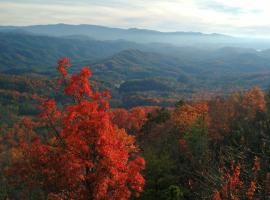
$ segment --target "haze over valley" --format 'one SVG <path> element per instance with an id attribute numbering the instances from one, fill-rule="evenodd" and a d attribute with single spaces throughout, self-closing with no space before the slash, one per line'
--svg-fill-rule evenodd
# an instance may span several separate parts
<path id="1" fill-rule="evenodd" d="M 55 61 L 60 57 L 66 56 L 71 58 L 74 66 L 90 66 L 93 71 L 95 79 L 102 82 L 103 87 L 107 87 L 122 97 L 123 101 L 120 105 L 129 107 L 142 103 L 146 105 L 156 104 L 153 99 L 158 99 L 169 98 L 171 102 L 163 105 L 171 105 L 180 98 L 190 98 L 201 91 L 207 92 L 218 95 L 222 93 L 228 94 L 235 90 L 245 90 L 256 84 L 266 90 L 269 86 L 270 62 L 270 52 L 268 48 L 269 41 L 265 39 L 250 39 L 237 37 L 216 33 L 208 34 L 197 32 L 163 32 L 141 29 L 123 29 L 92 25 L 78 25 L 57 24 L 53 25 L 19 26 L 0 26 L 0 71 L 4 76 L 13 75 L 20 76 L 26 74 L 48 76 L 56 75 L 55 66 Z M 144 96 L 144 100 L 136 102 L 138 97 Z M 133 97 L 135 103 L 126 103 L 133 102 L 127 97 Z M 0 87 L 4 89 L 5 85 Z M 76 67 L 72 69 L 76 71 Z"/>

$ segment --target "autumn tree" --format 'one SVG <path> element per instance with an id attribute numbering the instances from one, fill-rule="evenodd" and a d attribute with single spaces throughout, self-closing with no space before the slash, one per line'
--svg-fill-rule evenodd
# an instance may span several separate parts
<path id="1" fill-rule="evenodd" d="M 229 133 L 230 129 L 230 121 L 233 117 L 235 113 L 234 105 L 230 102 L 232 101 L 222 99 L 219 97 L 217 97 L 208 104 L 210 104 L 209 108 L 210 124 L 209 129 L 209 133 L 212 138 L 218 139 L 222 139 L 223 136 Z"/>
<path id="2" fill-rule="evenodd" d="M 111 119 L 114 124 L 118 125 L 119 128 L 123 128 L 134 135 L 138 135 L 140 132 L 144 124 L 146 123 L 148 115 L 160 108 L 156 106 L 149 106 L 141 107 L 143 106 L 139 106 L 133 108 L 129 110 L 123 108 L 119 108 L 113 109 L 110 113 Z"/>
<path id="3" fill-rule="evenodd" d="M 225 167 L 221 169 L 220 169 L 223 173 L 223 174 L 221 178 L 221 186 L 220 190 L 214 190 L 212 199 L 215 200 L 234 200 L 247 199 L 249 200 L 258 199 L 255 194 L 258 187 L 257 179 L 258 173 L 260 170 L 260 159 L 257 157 L 255 157 L 253 166 L 249 173 L 253 176 L 250 179 L 241 174 L 241 165 L 232 161 L 230 166 L 229 169 Z"/>
<path id="4" fill-rule="evenodd" d="M 208 123 L 208 110 L 209 110 L 207 102 L 198 102 L 196 103 L 188 104 L 184 104 L 181 106 L 176 108 L 173 114 L 173 119 L 175 123 L 175 125 L 179 127 L 182 130 L 184 130 L 190 127 L 200 118 L 203 120 L 203 123 L 206 127 Z"/>
<path id="5" fill-rule="evenodd" d="M 245 94 L 244 92 L 242 103 L 243 110 L 244 110 L 247 117 L 254 117 L 257 111 L 265 111 L 266 109 L 266 103 L 265 96 L 262 90 L 258 87 L 254 87 L 248 91 Z"/>
<path id="6" fill-rule="evenodd" d="M 36 133 L 35 137 L 20 141 L 18 149 L 21 155 L 12 160 L 12 164 L 7 171 L 10 176 L 17 177 L 12 180 L 16 185 L 24 182 L 27 188 L 36 187 L 41 188 L 45 197 L 49 199 L 110 199 L 128 199 L 132 196 L 139 196 L 143 189 L 144 181 L 140 171 L 144 169 L 144 158 L 137 156 L 138 148 L 135 144 L 135 139 L 126 133 L 124 129 L 120 129 L 111 122 L 109 112 L 109 102 L 110 96 L 108 91 L 102 92 L 94 91 L 89 80 L 92 71 L 87 67 L 82 68 L 80 73 L 69 76 L 67 70 L 70 65 L 69 59 L 65 58 L 58 61 L 58 70 L 61 75 L 60 82 L 64 87 L 64 93 L 71 98 L 70 103 L 66 105 L 59 106 L 55 100 L 51 99 L 42 100 L 41 113 L 39 119 L 33 119 L 40 122 L 40 126 L 35 132 L 41 131 L 41 133 Z M 22 134 L 28 134 L 26 129 Z"/>

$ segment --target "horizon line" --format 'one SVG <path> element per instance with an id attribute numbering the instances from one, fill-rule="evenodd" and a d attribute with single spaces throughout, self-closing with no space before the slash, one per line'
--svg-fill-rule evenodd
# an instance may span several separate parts
<path id="1" fill-rule="evenodd" d="M 39 24 L 13 25 L 1 25 L 0 23 L 0 27 L 22 27 L 41 26 L 60 25 L 79 26 L 95 26 L 105 28 L 117 29 L 126 30 L 130 30 L 134 29 L 148 31 L 163 33 L 195 33 L 209 35 L 218 35 L 232 37 L 237 37 L 237 36 L 229 34 L 222 33 L 216 32 L 211 32 L 193 31 L 187 31 L 189 30 L 183 31 L 180 30 L 176 31 L 164 31 L 155 29 L 151 29 L 136 27 L 122 27 L 108 26 L 97 24 L 86 24 L 84 23 L 80 24 L 75 24 L 69 23 L 71 24 L 63 23 L 54 23 L 50 24 Z"/>

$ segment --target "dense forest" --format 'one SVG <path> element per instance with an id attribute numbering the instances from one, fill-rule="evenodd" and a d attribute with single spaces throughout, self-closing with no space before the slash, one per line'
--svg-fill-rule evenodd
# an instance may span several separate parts
<path id="1" fill-rule="evenodd" d="M 58 76 L 45 76 L 41 74 L 16 75 L 0 74 L 1 95 L 0 176 L 0 199 L 49 199 L 53 200 L 62 199 L 132 199 L 191 200 L 198 199 L 221 200 L 261 200 L 270 198 L 270 100 L 270 92 L 265 92 L 258 87 L 254 87 L 248 90 L 213 96 L 209 94 L 208 98 L 194 98 L 182 99 L 177 97 L 168 104 L 150 104 L 146 106 L 140 106 L 110 107 L 119 98 L 115 96 L 128 91 L 170 91 L 169 84 L 160 79 L 149 79 L 144 81 L 134 80 L 126 81 L 117 92 L 105 90 L 106 85 L 98 86 L 102 82 L 95 79 L 95 70 L 91 71 L 88 67 L 73 69 L 68 58 L 64 58 L 58 61 Z"/>

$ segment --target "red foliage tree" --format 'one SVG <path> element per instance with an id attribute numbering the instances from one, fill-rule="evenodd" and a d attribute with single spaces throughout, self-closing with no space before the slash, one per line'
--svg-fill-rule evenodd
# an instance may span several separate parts
<path id="1" fill-rule="evenodd" d="M 144 179 L 141 174 L 145 164 L 144 159 L 136 155 L 138 149 L 135 144 L 135 139 L 126 133 L 124 129 L 120 129 L 111 122 L 109 112 L 109 101 L 110 96 L 107 91 L 103 92 L 93 91 L 88 79 L 91 75 L 90 68 L 84 67 L 79 74 L 68 76 L 66 68 L 70 66 L 68 58 L 63 58 L 58 63 L 58 70 L 62 74 L 61 83 L 65 84 L 65 94 L 73 98 L 73 103 L 63 106 L 59 109 L 56 102 L 50 99 L 42 102 L 42 112 L 39 119 L 43 127 L 42 128 L 46 127 L 47 133 L 46 138 L 37 135 L 32 139 L 28 141 L 24 140 L 20 142 L 20 156 L 13 160 L 13 163 L 7 172 L 12 176 L 16 175 L 15 183 L 25 182 L 29 187 L 34 186 L 39 186 L 46 193 L 45 197 L 52 199 L 128 199 L 133 195 L 137 196 L 142 192 L 144 184 Z"/>
<path id="2" fill-rule="evenodd" d="M 222 186 L 220 190 L 215 190 L 213 193 L 212 199 L 215 200 L 234 200 L 247 199 L 251 200 L 254 199 L 258 199 L 255 197 L 255 193 L 257 189 L 257 176 L 258 172 L 260 169 L 260 159 L 257 157 L 255 157 L 254 164 L 251 172 L 252 176 L 251 180 L 247 180 L 245 183 L 241 178 L 241 168 L 240 164 L 235 164 L 233 161 L 231 164 L 231 169 L 229 170 L 224 169 L 220 170 L 225 172 L 221 179 L 222 181 Z"/>
<path id="3" fill-rule="evenodd" d="M 129 111 L 127 109 L 121 108 L 116 108 L 118 109 L 113 109 L 110 113 L 112 122 L 118 126 L 119 128 L 123 128 L 127 130 L 129 130 L 131 126 L 130 123 L 131 125 L 129 118 Z"/>
<path id="4" fill-rule="evenodd" d="M 123 128 L 127 130 L 129 132 L 133 133 L 134 135 L 138 135 L 142 127 L 145 123 L 147 120 L 147 118 L 148 114 L 153 112 L 159 108 L 160 107 L 152 106 L 144 106 L 146 107 L 138 106 L 140 107 L 135 107 L 130 110 L 127 110 L 122 108 L 118 108 L 111 111 L 110 116 L 111 114 L 111 119 L 114 124 L 118 125 L 119 128 Z"/>

